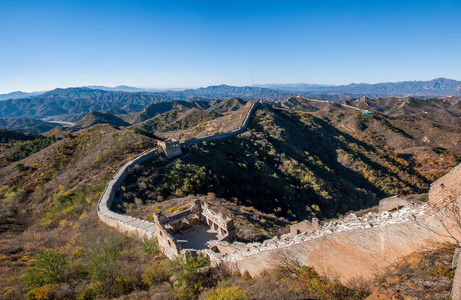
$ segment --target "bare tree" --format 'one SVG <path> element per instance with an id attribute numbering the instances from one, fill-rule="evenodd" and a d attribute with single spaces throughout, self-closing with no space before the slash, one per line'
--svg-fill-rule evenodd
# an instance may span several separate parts
<path id="1" fill-rule="evenodd" d="M 453 239 L 458 248 L 461 242 L 461 197 L 461 192 L 454 195 L 455 196 L 451 195 L 446 198 L 446 200 L 439 204 L 431 203 L 429 202 L 428 204 L 431 209 L 431 214 L 425 217 L 424 220 L 432 216 L 434 217 L 443 228 L 446 232 L 437 231 L 433 229 L 426 223 L 422 220 L 420 220 L 413 216 L 417 224 L 435 233 L 435 234 Z"/>
<path id="2" fill-rule="evenodd" d="M 270 256 L 271 259 L 277 267 L 281 268 L 289 272 L 289 273 L 296 274 L 301 268 L 301 264 L 297 258 L 283 249 L 278 250 L 280 251 L 274 251 Z"/>

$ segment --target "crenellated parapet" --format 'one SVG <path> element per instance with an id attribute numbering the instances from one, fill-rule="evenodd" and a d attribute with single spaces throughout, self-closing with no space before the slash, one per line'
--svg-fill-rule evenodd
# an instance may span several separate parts
<path id="1" fill-rule="evenodd" d="M 142 163 L 152 158 L 155 154 L 156 149 L 153 149 L 137 156 L 125 164 L 115 173 L 106 186 L 98 202 L 97 210 L 99 218 L 104 222 L 110 226 L 116 228 L 120 231 L 129 234 L 133 233 L 148 239 L 156 236 L 155 227 L 153 223 L 126 215 L 117 213 L 111 210 L 111 208 L 115 198 L 115 194 L 128 174 L 130 168 L 135 165 Z"/>

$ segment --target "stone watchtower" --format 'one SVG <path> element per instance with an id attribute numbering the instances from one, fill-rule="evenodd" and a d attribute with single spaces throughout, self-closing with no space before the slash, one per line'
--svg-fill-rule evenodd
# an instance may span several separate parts
<path id="1" fill-rule="evenodd" d="M 177 156 L 182 155 L 182 152 L 181 147 L 179 141 L 170 138 L 164 141 L 160 141 L 159 144 L 163 149 L 168 159 Z"/>

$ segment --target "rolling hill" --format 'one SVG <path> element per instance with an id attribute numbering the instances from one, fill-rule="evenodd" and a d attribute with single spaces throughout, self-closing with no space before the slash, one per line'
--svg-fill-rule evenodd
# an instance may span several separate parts
<path id="1" fill-rule="evenodd" d="M 407 97 L 389 97 L 374 99 L 363 97 L 359 99 L 348 103 L 353 106 L 361 109 L 384 114 L 390 116 L 396 117 L 407 116 L 408 118 L 419 119 L 454 126 L 461 125 L 460 119 L 461 117 L 461 98 L 455 97 L 450 97 L 422 99 Z"/>
<path id="2" fill-rule="evenodd" d="M 111 113 L 103 112 L 92 111 L 84 116 L 74 127 L 77 129 L 87 128 L 98 124 L 109 124 L 116 127 L 125 126 L 129 126 L 130 124 L 124 121 Z"/>
<path id="3" fill-rule="evenodd" d="M 0 118 L 0 128 L 4 128 L 12 130 L 30 133 L 36 134 L 40 134 L 48 131 L 61 125 L 54 123 L 48 122 L 30 118 Z"/>
<path id="4" fill-rule="evenodd" d="M 138 115 L 134 118 L 133 123 L 139 123 L 145 121 L 154 117 L 160 114 L 173 110 L 177 110 L 182 111 L 194 108 L 205 109 L 209 108 L 210 104 L 206 101 L 194 101 L 190 102 L 186 101 L 167 101 L 169 102 L 155 103 L 148 106 Z"/>
<path id="5" fill-rule="evenodd" d="M 165 98 L 149 93 L 138 93 L 114 92 L 85 88 L 71 88 L 67 89 L 58 89 L 50 91 L 38 96 L 25 99 L 5 100 L 0 102 L 0 117 L 25 117 L 42 118 L 61 115 L 87 113 L 91 111 L 98 111 L 112 109 L 136 109 L 140 110 L 152 103 L 163 101 Z"/>

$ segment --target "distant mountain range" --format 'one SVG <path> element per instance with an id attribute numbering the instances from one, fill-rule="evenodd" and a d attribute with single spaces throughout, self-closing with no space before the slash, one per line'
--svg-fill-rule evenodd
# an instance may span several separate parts
<path id="1" fill-rule="evenodd" d="M 300 92 L 306 95 L 346 95 L 376 97 L 395 96 L 413 96 L 426 97 L 449 96 L 461 96 L 461 81 L 443 78 L 439 78 L 428 81 L 411 81 L 379 83 L 375 84 L 359 83 L 354 83 L 346 85 L 329 85 L 298 83 L 294 84 L 263 84 L 239 87 L 226 85 L 210 86 L 205 88 L 191 89 L 174 88 L 172 89 L 161 89 L 141 88 L 122 85 L 114 87 L 98 86 L 92 86 L 61 89 L 57 89 L 47 92 L 37 92 L 27 93 L 19 91 L 6 94 L 0 94 L 0 100 L 13 99 L 21 99 L 51 93 L 55 95 L 61 91 L 59 95 L 65 97 L 65 92 L 75 90 L 99 90 L 111 92 L 144 93 L 158 94 L 159 96 L 171 98 L 173 100 L 182 100 L 197 97 L 219 99 L 223 99 L 235 96 L 238 97 L 251 98 L 255 97 L 276 98 L 268 95 Z"/>
<path id="2" fill-rule="evenodd" d="M 43 92 L 33 92 L 29 93 L 25 92 L 18 91 L 14 92 L 13 92 L 5 94 L 0 94 L 0 101 L 10 99 L 18 99 L 30 97 L 39 95 L 45 93 Z"/>
<path id="3" fill-rule="evenodd" d="M 93 85 L 95 86 L 86 86 L 87 88 L 104 90 L 107 91 L 128 92 L 154 92 L 175 91 L 182 91 L 187 89 L 185 88 L 167 88 L 169 89 L 163 88 L 164 89 L 158 88 L 142 88 L 134 87 L 123 85 L 112 87 L 101 86 L 97 86 Z"/>
<path id="4" fill-rule="evenodd" d="M 175 100 L 198 101 L 220 100 L 235 97 L 246 100 L 262 99 L 268 101 L 280 101 L 295 95 L 316 99 L 327 100 L 345 98 L 353 99 L 361 96 L 374 97 L 399 96 L 434 97 L 445 96 L 461 96 L 461 81 L 441 78 L 428 81 L 411 81 L 392 83 L 364 84 L 353 84 L 338 86 L 332 86 L 305 84 L 271 84 L 260 86 L 248 86 L 240 87 L 224 85 L 178 91 L 146 92 L 134 87 L 122 86 L 100 89 L 95 86 L 63 89 L 59 88 L 51 91 L 43 92 L 38 95 L 33 93 L 16 92 L 4 95 L 0 95 L 0 99 L 15 97 L 21 98 L 0 101 L 0 118 L 31 118 L 40 119 L 57 116 L 87 113 L 91 111 L 99 111 L 117 109 L 140 111 L 150 104 Z"/>
<path id="5" fill-rule="evenodd" d="M 134 87 L 122 85 L 114 87 L 98 86 L 92 85 L 94 86 L 86 86 L 86 88 L 101 90 L 109 91 L 122 92 L 138 92 L 147 91 L 147 89 L 145 89 Z"/>
<path id="6" fill-rule="evenodd" d="M 293 92 L 298 91 L 307 94 L 341 94 L 359 96 L 377 97 L 396 96 L 410 96 L 427 97 L 450 96 L 461 96 L 461 81 L 443 78 L 440 78 L 428 81 L 415 81 L 391 82 L 372 84 L 368 84 L 364 83 L 335 86 L 329 85 L 305 84 L 271 84 L 255 85 L 255 87 L 260 87 Z"/>

